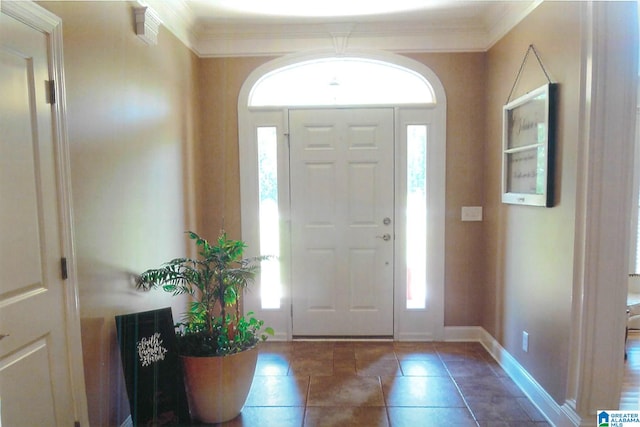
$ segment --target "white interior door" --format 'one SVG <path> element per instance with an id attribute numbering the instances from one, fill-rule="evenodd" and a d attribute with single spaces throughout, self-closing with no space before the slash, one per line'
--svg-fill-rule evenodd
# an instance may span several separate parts
<path id="1" fill-rule="evenodd" d="M 309 109 L 291 110 L 289 119 L 290 137 L 290 167 L 293 336 L 393 336 L 394 170 L 394 114 L 391 108 L 358 109 Z"/>
<path id="2" fill-rule="evenodd" d="M 0 13 L 0 281 L 0 410 L 1 426 L 72 426 L 74 422 L 74 408 L 71 387 L 65 320 L 65 291 L 61 273 L 62 242 L 60 213 L 58 209 L 56 164 L 53 130 L 52 106 L 47 102 L 46 83 L 49 79 L 48 40 L 46 35 L 18 21 L 4 13 Z"/>

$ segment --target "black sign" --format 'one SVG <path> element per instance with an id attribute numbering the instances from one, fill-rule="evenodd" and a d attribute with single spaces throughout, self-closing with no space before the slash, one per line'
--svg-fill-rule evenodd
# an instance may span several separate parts
<path id="1" fill-rule="evenodd" d="M 115 317 L 123 368 L 133 424 L 137 426 L 154 426 L 187 425 L 190 420 L 182 373 L 177 350 L 176 339 L 171 308 L 118 316 Z"/>

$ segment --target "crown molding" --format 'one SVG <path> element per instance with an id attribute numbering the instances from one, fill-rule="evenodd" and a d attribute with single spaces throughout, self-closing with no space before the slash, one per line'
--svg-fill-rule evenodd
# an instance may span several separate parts
<path id="1" fill-rule="evenodd" d="M 481 52 L 489 49 L 544 0 L 517 1 L 496 4 L 490 15 L 479 21 L 463 20 L 450 25 L 420 22 L 362 22 L 358 23 L 348 22 L 328 24 L 317 23 L 297 24 L 282 24 L 214 22 L 208 24 L 194 16 L 187 0 L 139 0 L 140 4 L 153 8 L 162 20 L 163 25 L 199 57 L 226 57 L 283 55 L 310 49 L 335 49 L 338 54 L 353 49 L 377 49 L 400 53 L 429 52 Z"/>
<path id="2" fill-rule="evenodd" d="M 227 33 L 223 32 L 200 34 L 196 37 L 195 51 L 202 57 L 255 56 L 270 56 L 290 54 L 304 50 L 320 50 L 335 49 L 337 54 L 353 50 L 374 49 L 385 50 L 397 53 L 428 52 L 485 51 L 487 44 L 486 34 L 482 30 L 464 31 L 452 28 L 431 29 L 427 31 L 411 31 L 404 28 L 377 28 L 373 31 L 354 30 L 350 32 L 338 32 L 320 28 L 315 30 L 307 26 L 300 31 L 293 27 L 278 31 L 259 31 L 243 33 Z"/>
<path id="3" fill-rule="evenodd" d="M 514 2 L 508 3 L 502 11 L 502 13 L 498 12 L 493 15 L 494 19 L 488 25 L 489 30 L 488 35 L 488 42 L 485 50 L 488 50 L 501 39 L 544 1 L 545 0 L 534 0 L 527 2 Z"/>
<path id="4" fill-rule="evenodd" d="M 159 31 L 159 27 L 162 23 L 159 17 L 155 11 L 147 6 L 138 6 L 133 8 L 135 23 L 135 31 L 139 38 L 149 45 L 157 45 L 157 36 Z"/>
<path id="5" fill-rule="evenodd" d="M 188 3 L 184 0 L 139 0 L 135 2 L 138 7 L 147 7 L 153 10 L 164 27 L 183 43 L 187 47 L 195 52 L 194 46 L 195 38 L 193 32 L 196 25 L 196 20 Z"/>

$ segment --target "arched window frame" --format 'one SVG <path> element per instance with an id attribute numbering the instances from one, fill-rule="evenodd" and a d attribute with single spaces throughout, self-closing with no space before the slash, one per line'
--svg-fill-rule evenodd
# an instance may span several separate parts
<path id="1" fill-rule="evenodd" d="M 433 88 L 426 78 L 413 70 L 389 62 L 357 56 L 333 56 L 308 60 L 273 70 L 260 78 L 250 90 L 248 102 L 249 107 L 287 107 L 302 106 L 385 105 L 436 104 Z"/>

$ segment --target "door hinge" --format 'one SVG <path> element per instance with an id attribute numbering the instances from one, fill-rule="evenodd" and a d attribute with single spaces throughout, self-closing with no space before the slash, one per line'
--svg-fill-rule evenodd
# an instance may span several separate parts
<path id="1" fill-rule="evenodd" d="M 290 308 L 290 313 L 292 319 L 293 317 L 293 306 L 291 303 Z"/>
<path id="2" fill-rule="evenodd" d="M 62 280 L 64 280 L 68 279 L 67 259 L 65 258 L 67 257 L 62 257 L 60 263 L 61 261 L 61 274 Z"/>
<path id="3" fill-rule="evenodd" d="M 56 100 L 55 87 L 55 81 L 53 80 L 49 80 L 46 82 L 47 92 L 47 98 L 48 98 L 47 102 L 52 105 L 55 104 Z"/>

